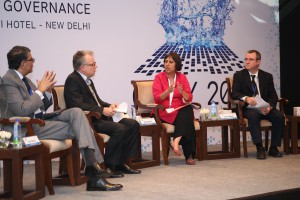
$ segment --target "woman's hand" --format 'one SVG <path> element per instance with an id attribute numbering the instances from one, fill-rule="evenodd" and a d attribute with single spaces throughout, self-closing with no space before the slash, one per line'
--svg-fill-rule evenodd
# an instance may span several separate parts
<path id="1" fill-rule="evenodd" d="M 183 91 L 183 87 L 181 83 L 176 84 L 179 85 L 177 87 L 180 94 L 183 94 L 184 90 Z"/>
<path id="2" fill-rule="evenodd" d="M 171 85 L 167 90 L 166 89 L 167 93 L 172 93 L 173 92 L 175 88 L 175 84 Z"/>

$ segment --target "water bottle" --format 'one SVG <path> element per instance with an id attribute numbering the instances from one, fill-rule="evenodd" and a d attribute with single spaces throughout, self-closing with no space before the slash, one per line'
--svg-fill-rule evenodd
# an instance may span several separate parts
<path id="1" fill-rule="evenodd" d="M 14 124 L 13 139 L 13 147 L 16 148 L 22 148 L 22 144 L 21 131 L 21 125 L 19 121 L 19 119 L 16 119 L 15 123 Z"/>
<path id="2" fill-rule="evenodd" d="M 211 117 L 217 117 L 217 106 L 215 102 L 213 101 L 211 104 Z"/>
<path id="3" fill-rule="evenodd" d="M 131 114 L 132 118 L 132 119 L 136 119 L 136 110 L 134 106 L 135 105 L 131 105 L 131 112 L 132 116 Z"/>

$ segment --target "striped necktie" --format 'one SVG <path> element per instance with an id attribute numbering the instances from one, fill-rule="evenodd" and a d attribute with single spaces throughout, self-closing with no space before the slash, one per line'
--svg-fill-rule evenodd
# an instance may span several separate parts
<path id="1" fill-rule="evenodd" d="M 99 106 L 101 106 L 98 100 L 95 92 L 91 84 L 92 83 L 90 79 L 88 78 L 87 77 L 86 82 L 92 94 L 98 105 Z"/>

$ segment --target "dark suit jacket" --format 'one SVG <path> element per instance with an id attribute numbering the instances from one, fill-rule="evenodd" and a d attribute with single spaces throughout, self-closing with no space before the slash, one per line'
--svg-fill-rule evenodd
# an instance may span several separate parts
<path id="1" fill-rule="evenodd" d="M 272 74 L 269 73 L 262 70 L 258 70 L 258 76 L 260 95 L 262 99 L 269 103 L 271 107 L 275 108 L 278 100 L 278 96 L 274 86 L 273 78 Z M 231 94 L 233 99 L 235 99 L 240 100 L 242 97 L 247 96 L 252 96 L 253 94 L 252 85 L 250 77 L 248 70 L 244 69 L 243 70 L 236 72 L 233 77 L 233 81 L 232 92 Z"/>
<path id="2" fill-rule="evenodd" d="M 100 113 L 102 116 L 102 118 L 106 116 L 103 115 L 103 107 L 109 107 L 111 104 L 101 100 L 98 95 L 94 86 L 93 82 L 91 80 L 91 85 L 94 90 L 96 93 L 97 99 L 101 106 L 98 106 L 96 101 L 93 95 L 85 81 L 80 74 L 76 71 L 72 72 L 67 78 L 65 82 L 64 93 L 65 100 L 67 108 L 78 107 L 85 111 L 92 111 Z"/>

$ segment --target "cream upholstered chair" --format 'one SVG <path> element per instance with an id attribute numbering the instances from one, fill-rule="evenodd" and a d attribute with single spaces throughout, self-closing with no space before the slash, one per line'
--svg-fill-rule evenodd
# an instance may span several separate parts
<path id="1" fill-rule="evenodd" d="M 75 186 L 74 165 L 73 166 L 72 144 L 72 140 L 69 139 L 61 141 L 59 140 L 40 140 L 44 147 L 44 153 L 45 171 L 46 169 L 45 178 L 46 184 L 48 188 L 49 194 L 53 195 L 54 193 L 53 185 L 68 185 Z M 61 160 L 65 160 L 67 164 L 67 174 L 65 174 L 59 173 L 57 176 L 53 177 L 52 174 L 52 159 L 56 159 L 54 158 L 60 158 Z"/>
<path id="2" fill-rule="evenodd" d="M 169 164 L 168 157 L 170 148 L 169 147 L 170 139 L 172 136 L 174 132 L 174 126 L 170 124 L 166 123 L 162 123 L 158 114 L 158 110 L 161 109 L 165 109 L 162 105 L 154 103 L 154 98 L 152 90 L 153 80 L 132 80 L 131 83 L 133 85 L 134 89 L 133 95 L 134 105 L 136 109 L 137 112 L 141 114 L 142 118 L 144 116 L 149 116 L 154 113 L 154 115 L 156 122 L 161 128 L 161 139 L 162 153 L 165 166 Z M 200 124 L 199 122 L 195 120 L 194 123 L 197 136 L 196 137 L 196 142 L 197 154 L 201 153 L 200 152 Z M 193 103 L 199 106 L 200 109 L 201 105 L 198 103 Z"/>
<path id="3" fill-rule="evenodd" d="M 247 131 L 249 131 L 248 123 L 248 119 L 244 118 L 242 111 L 242 107 L 245 105 L 244 101 L 237 100 L 233 100 L 231 96 L 232 87 L 233 83 L 233 77 L 227 77 L 226 79 L 228 95 L 228 109 L 230 109 L 236 112 L 237 112 L 239 121 L 240 123 L 240 129 L 242 132 L 243 141 L 243 145 L 244 157 L 248 157 L 247 146 Z M 261 120 L 261 131 L 264 131 L 265 135 L 265 146 L 266 150 L 268 149 L 268 145 L 269 131 L 271 131 L 272 125 L 271 121 L 265 120 Z M 286 123 L 284 131 L 283 140 L 284 151 L 288 154 L 288 134 L 287 117 L 286 119 Z M 284 109 L 284 104 L 288 103 L 288 100 L 280 98 L 279 100 L 278 98 L 280 112 L 281 111 L 285 116 Z M 232 144 L 232 140 L 231 143 Z M 231 146 L 232 149 L 232 145 Z"/>
<path id="4" fill-rule="evenodd" d="M 75 186 L 75 179 L 74 174 L 72 154 L 72 150 L 71 146 L 72 146 L 71 140 L 66 140 L 62 141 L 56 140 L 40 140 L 43 146 L 43 161 L 45 168 L 45 183 L 48 189 L 50 195 L 54 195 L 55 193 L 52 185 L 70 185 Z M 27 131 L 28 136 L 35 136 L 32 125 L 37 124 L 41 126 L 45 125 L 45 121 L 38 119 L 33 119 L 26 117 L 13 117 L 15 118 L 5 119 L 4 118 L 0 119 L 0 124 L 6 125 L 13 125 L 16 118 L 20 118 L 20 123 L 26 125 Z M 52 162 L 51 162 L 53 158 L 57 158 L 66 159 L 68 166 L 67 168 L 69 175 L 67 178 L 61 174 L 57 176 L 52 176 Z"/>
<path id="5" fill-rule="evenodd" d="M 107 143 L 110 137 L 108 135 L 101 133 L 97 133 L 92 123 L 92 117 L 99 118 L 100 118 L 100 114 L 95 112 L 84 111 L 91 126 L 95 134 L 95 138 L 97 142 L 99 148 L 102 155 L 104 156 L 105 150 L 105 143 Z M 61 109 L 65 109 L 66 107 L 66 105 L 64 95 L 64 85 L 56 85 L 58 86 L 54 86 L 53 90 L 52 90 L 54 102 L 54 111 Z M 80 167 L 82 170 L 84 166 L 84 162 L 82 162 Z M 73 142 L 76 142 L 74 139 Z"/>
<path id="6" fill-rule="evenodd" d="M 47 187 L 50 195 L 56 194 L 55 193 L 52 185 L 70 185 L 75 186 L 75 181 L 73 164 L 72 149 L 72 145 L 71 140 L 66 140 L 62 141 L 58 140 L 40 140 L 43 146 L 43 154 L 45 170 L 45 184 Z M 1 81 L 0 83 L 0 101 L 1 107 L 0 105 L 1 113 L 1 124 L 8 126 L 10 126 L 15 122 L 16 117 L 9 119 L 4 119 L 7 109 L 6 94 Z M 60 158 L 66 160 L 67 164 L 67 168 L 66 170 L 70 176 L 65 176 L 65 174 L 59 174 L 56 176 L 52 176 L 52 163 L 51 161 L 55 158 Z M 28 135 L 31 136 L 35 135 L 32 125 L 34 124 L 38 124 L 42 126 L 46 123 L 42 120 L 38 119 L 31 119 L 27 117 L 19 118 L 22 124 L 26 125 Z M 0 79 L 1 80 L 1 76 Z"/>

